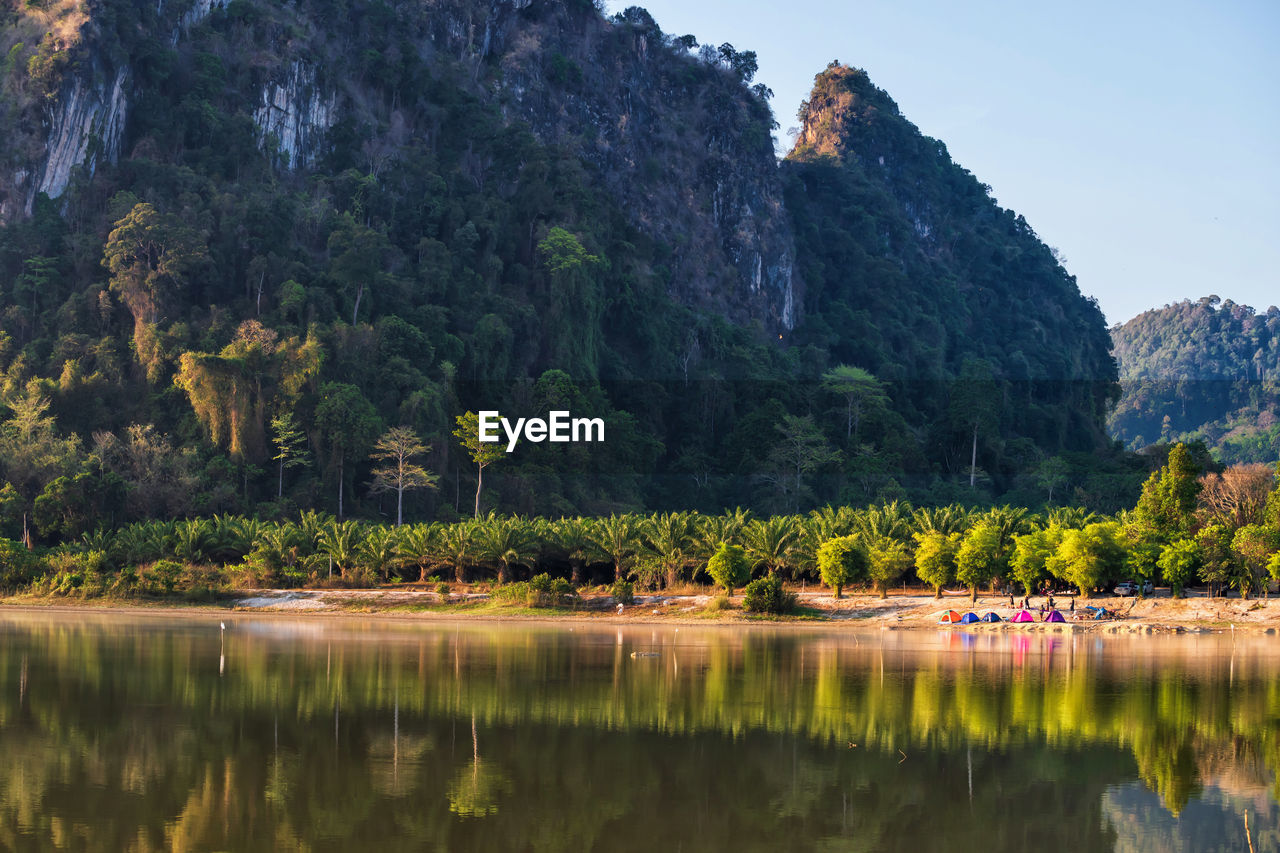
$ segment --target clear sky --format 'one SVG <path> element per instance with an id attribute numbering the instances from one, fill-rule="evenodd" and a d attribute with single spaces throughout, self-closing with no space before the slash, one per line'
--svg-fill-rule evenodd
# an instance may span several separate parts
<path id="1" fill-rule="evenodd" d="M 648 9 L 664 32 L 758 52 L 758 80 L 773 88 L 780 144 L 789 147 L 788 129 L 816 74 L 834 59 L 865 69 L 924 133 L 944 141 L 955 160 L 989 185 L 1001 205 L 1022 213 L 1044 241 L 1060 250 L 1085 295 L 1095 296 L 1112 324 L 1172 301 L 1214 294 L 1264 310 L 1280 298 L 1280 1 L 1258 0 L 1136 2 L 1084 0 L 956 3 L 949 0 L 789 0 L 659 0 L 631 3 L 610 0 L 610 13 L 635 4 Z"/>

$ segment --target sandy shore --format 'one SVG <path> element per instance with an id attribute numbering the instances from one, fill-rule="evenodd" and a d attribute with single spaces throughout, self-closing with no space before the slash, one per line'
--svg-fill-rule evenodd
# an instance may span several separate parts
<path id="1" fill-rule="evenodd" d="M 15 596 L 0 602 L 4 607 L 107 610 L 141 612 L 196 612 L 227 611 L 325 616 L 354 616 L 409 620 L 546 621 L 589 621 L 593 623 L 804 624 L 894 629 L 937 628 L 942 614 L 948 610 L 983 614 L 992 610 L 1005 619 L 1014 613 L 1006 596 L 980 596 L 975 606 L 966 594 L 948 593 L 939 600 L 930 595 L 897 592 L 885 598 L 857 593 L 836 599 L 824 590 L 799 592 L 802 611 L 795 617 L 762 618 L 741 611 L 741 595 L 736 596 L 730 609 L 713 608 L 714 595 L 692 591 L 682 594 L 637 596 L 636 603 L 620 610 L 607 595 L 586 595 L 577 608 L 533 608 L 497 605 L 483 592 L 464 591 L 445 597 L 424 588 L 398 587 L 369 590 L 245 590 L 227 595 L 214 604 L 192 605 L 163 602 L 92 600 Z M 1141 600 L 1106 596 L 1077 600 L 1077 614 L 1070 613 L 1070 597 L 1056 599 L 1066 623 L 1002 623 L 956 626 L 956 630 L 1055 632 L 1146 633 L 1196 631 L 1258 631 L 1268 634 L 1280 633 L 1280 601 L 1208 598 L 1201 594 L 1175 600 L 1164 590 Z M 1083 618 L 1085 604 L 1104 606 L 1117 615 L 1101 620 Z M 1032 599 L 1033 611 L 1038 618 L 1041 598 Z"/>

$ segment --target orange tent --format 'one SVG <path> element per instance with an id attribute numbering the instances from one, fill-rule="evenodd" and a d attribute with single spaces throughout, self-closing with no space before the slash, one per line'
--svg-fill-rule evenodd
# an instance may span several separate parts
<path id="1" fill-rule="evenodd" d="M 940 624 L 959 624 L 961 621 L 961 614 L 954 610 L 950 610 L 943 613 L 942 617 L 939 619 Z"/>

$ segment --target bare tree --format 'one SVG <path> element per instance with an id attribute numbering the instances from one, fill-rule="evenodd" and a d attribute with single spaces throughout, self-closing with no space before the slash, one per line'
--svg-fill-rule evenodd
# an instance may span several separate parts
<path id="1" fill-rule="evenodd" d="M 1224 524 L 1233 529 L 1247 525 L 1261 523 L 1263 511 L 1269 494 L 1275 484 L 1275 474 L 1271 466 L 1259 463 L 1233 465 L 1221 473 L 1209 473 L 1200 478 L 1199 506 L 1202 513 L 1208 520 Z"/>
<path id="2" fill-rule="evenodd" d="M 383 464 L 373 470 L 374 479 L 371 491 L 376 493 L 394 491 L 397 497 L 396 526 L 401 526 L 403 518 L 402 511 L 403 495 L 406 490 L 422 488 L 435 488 L 439 476 L 427 471 L 412 460 L 427 453 L 430 449 L 423 444 L 412 430 L 406 427 L 397 427 L 389 430 L 377 441 L 370 458 Z"/>

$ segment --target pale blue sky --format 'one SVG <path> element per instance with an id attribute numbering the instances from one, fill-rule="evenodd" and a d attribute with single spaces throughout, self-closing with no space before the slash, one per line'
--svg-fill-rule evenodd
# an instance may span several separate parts
<path id="1" fill-rule="evenodd" d="M 1023 214 L 1045 242 L 1060 249 L 1085 294 L 1095 296 L 1112 324 L 1171 301 L 1214 294 L 1263 310 L 1280 300 L 1280 2 L 1263 0 L 1136 2 L 927 2 L 923 0 L 792 0 L 783 4 L 743 0 L 654 0 L 633 4 L 611 1 L 610 13 L 635 4 L 647 8 L 665 32 L 758 52 L 758 80 L 772 87 L 781 144 L 815 75 L 834 59 L 865 69 L 923 132 L 945 142 L 954 159 L 992 187 L 998 202 Z"/>

